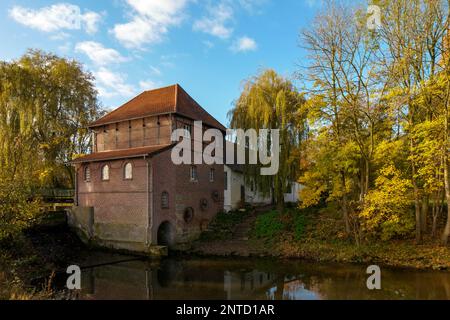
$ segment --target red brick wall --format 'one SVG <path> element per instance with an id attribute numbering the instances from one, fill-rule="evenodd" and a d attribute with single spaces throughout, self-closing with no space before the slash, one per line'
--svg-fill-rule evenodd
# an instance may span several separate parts
<path id="1" fill-rule="evenodd" d="M 171 150 L 167 151 L 154 157 L 152 163 L 154 179 L 154 199 L 153 203 L 154 207 L 153 239 L 156 243 L 157 235 L 157 231 L 162 222 L 169 221 L 175 229 L 177 235 L 176 242 L 180 243 L 184 243 L 197 237 L 201 231 L 201 228 L 205 228 L 210 221 L 218 212 L 223 211 L 223 184 L 224 182 L 223 165 L 216 165 L 212 166 L 202 165 L 197 165 L 198 181 L 193 183 L 190 179 L 190 165 L 185 165 L 175 166 L 170 159 Z M 161 196 L 163 191 L 169 192 L 169 209 L 163 209 L 161 206 Z M 184 212 L 187 207 L 191 207 L 194 211 L 194 216 L 192 221 L 188 222 L 184 221 Z M 204 212 L 200 208 L 200 202 L 203 198 L 208 200 L 208 207 Z M 213 190 L 218 190 L 220 199 L 218 202 L 213 201 L 212 196 Z M 215 168 L 215 177 L 214 182 L 210 182 L 209 175 L 210 168 Z"/>
<path id="2" fill-rule="evenodd" d="M 147 170 L 146 159 L 133 159 L 131 160 L 119 160 L 86 164 L 80 167 L 78 171 L 78 196 L 79 206 L 86 207 L 94 207 L 94 224 L 96 228 L 96 234 L 100 239 L 109 240 L 140 242 L 145 242 L 147 222 Z M 164 221 L 169 221 L 176 232 L 176 243 L 185 243 L 197 237 L 202 229 L 206 228 L 211 219 L 219 212 L 223 210 L 223 165 L 197 165 L 198 180 L 194 182 L 190 180 L 190 165 L 175 166 L 171 160 L 171 149 L 151 158 L 150 161 L 153 178 L 153 227 L 151 233 L 151 241 L 156 245 L 158 228 Z M 133 180 L 123 180 L 123 166 L 130 161 L 133 165 Z M 101 168 L 106 164 L 110 165 L 110 181 L 101 181 Z M 163 191 L 169 192 L 169 209 L 163 209 L 161 205 L 161 196 Z M 184 212 L 187 207 L 193 208 L 194 214 L 193 220 L 187 223 L 184 219 Z M 91 171 L 91 182 L 84 181 L 84 168 L 88 164 Z M 199 202 L 205 198 L 209 204 L 206 210 L 201 210 Z M 218 191 L 220 199 L 217 203 L 211 196 L 214 189 Z M 215 168 L 215 177 L 214 182 L 210 182 L 210 168 Z"/>
<path id="3" fill-rule="evenodd" d="M 94 225 L 97 229 L 96 235 L 105 240 L 112 240 L 114 239 L 122 241 L 126 240 L 140 242 L 145 241 L 147 200 L 146 190 L 147 182 L 146 175 L 147 169 L 145 159 L 132 159 L 130 160 L 120 160 L 90 163 L 82 165 L 77 172 L 78 188 L 78 205 L 84 207 L 94 207 Z M 133 180 L 123 180 L 124 165 L 130 161 L 133 165 Z M 110 177 L 109 181 L 101 181 L 101 168 L 106 164 L 110 166 Z M 90 183 L 84 180 L 84 170 L 85 166 L 89 166 L 91 173 Z"/>
<path id="4" fill-rule="evenodd" d="M 171 149 L 147 159 L 119 160 L 85 164 L 78 169 L 78 197 L 79 205 L 85 207 L 94 207 L 94 233 L 103 240 L 145 243 L 147 237 L 153 244 L 157 244 L 157 235 L 159 226 L 166 221 L 170 222 L 176 234 L 175 239 L 176 243 L 186 243 L 195 238 L 205 229 L 213 217 L 223 209 L 224 165 L 196 165 L 198 181 L 190 181 L 190 165 L 175 166 L 171 160 Z M 107 125 L 96 130 L 97 152 L 149 145 L 170 144 L 172 128 L 182 128 L 185 123 L 193 126 L 193 121 L 179 117 L 162 116 L 128 121 Z M 124 166 L 129 160 L 133 165 L 133 180 L 123 180 Z M 110 181 L 101 181 L 101 168 L 106 164 L 110 166 Z M 169 193 L 169 209 L 164 209 L 161 205 L 161 197 L 164 190 Z M 184 218 L 186 208 L 192 208 L 194 213 L 192 221 L 186 222 Z M 91 171 L 91 182 L 84 181 L 84 168 L 88 164 Z M 148 184 L 147 175 L 147 160 L 149 163 L 153 184 Z M 207 200 L 207 208 L 203 211 L 200 205 L 202 198 Z M 215 168 L 214 182 L 210 182 L 210 168 Z M 148 212 L 153 208 L 153 224 L 148 219 Z M 219 193 L 219 200 L 215 201 L 212 196 L 213 190 Z M 151 234 L 147 234 L 147 225 L 152 226 Z"/>

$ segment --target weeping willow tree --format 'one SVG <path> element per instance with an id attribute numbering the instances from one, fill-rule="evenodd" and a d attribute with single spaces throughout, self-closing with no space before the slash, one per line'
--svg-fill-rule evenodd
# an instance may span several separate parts
<path id="1" fill-rule="evenodd" d="M 85 72 L 78 62 L 62 58 L 39 51 L 28 51 L 20 60 L 9 62 L 0 62 L 0 190 L 0 237 L 9 236 L 28 224 L 39 208 L 30 201 L 32 190 L 38 188 L 72 187 L 73 177 L 72 168 L 66 163 L 76 154 L 86 152 L 89 147 L 89 137 L 86 127 L 98 114 L 97 95 L 91 74 Z"/>
<path id="2" fill-rule="evenodd" d="M 4 179 L 15 180 L 24 175 L 28 180 L 36 179 L 47 186 L 52 187 L 70 187 L 72 178 L 71 168 L 66 164 L 76 154 L 85 153 L 89 147 L 89 136 L 86 127 L 88 123 L 95 119 L 99 112 L 96 92 L 91 74 L 84 71 L 80 63 L 38 51 L 29 51 L 19 60 L 11 62 L 0 62 L 0 170 Z"/>
<path id="3" fill-rule="evenodd" d="M 306 129 L 305 114 L 304 110 L 305 100 L 290 81 L 280 76 L 274 70 L 266 70 L 249 80 L 243 85 L 243 90 L 234 107 L 229 113 L 231 129 L 254 129 L 258 132 L 262 129 L 279 129 L 279 137 L 280 149 L 278 174 L 271 176 L 260 175 L 261 164 L 251 165 L 246 165 L 244 172 L 246 182 L 251 184 L 264 194 L 271 193 L 279 212 L 284 211 L 284 194 L 288 189 L 291 182 L 296 181 L 299 175 L 300 148 Z M 273 150 L 271 138 L 262 140 L 259 135 L 257 144 L 267 143 L 267 150 Z"/>

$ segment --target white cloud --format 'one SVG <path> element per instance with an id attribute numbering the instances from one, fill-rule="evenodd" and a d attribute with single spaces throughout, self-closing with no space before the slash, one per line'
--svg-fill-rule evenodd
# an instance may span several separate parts
<path id="1" fill-rule="evenodd" d="M 217 5 L 208 7 L 208 15 L 201 18 L 194 23 L 193 28 L 196 31 L 200 31 L 220 38 L 225 39 L 229 38 L 233 32 L 233 27 L 228 26 L 229 22 L 233 19 L 234 12 L 232 7 L 228 3 L 222 2 Z"/>
<path id="2" fill-rule="evenodd" d="M 127 61 L 127 59 L 121 55 L 118 51 L 110 48 L 105 48 L 101 43 L 90 41 L 81 42 L 76 44 L 75 49 L 76 52 L 81 52 L 87 55 L 95 64 L 100 65 L 106 65 L 114 63 L 119 63 Z"/>
<path id="3" fill-rule="evenodd" d="M 147 80 L 143 81 L 140 81 L 139 84 L 140 88 L 145 91 L 157 88 L 157 83 L 151 80 Z"/>
<path id="4" fill-rule="evenodd" d="M 268 2 L 268 0 L 239 0 L 239 4 L 247 11 L 252 14 L 258 13 L 260 7 Z"/>
<path id="5" fill-rule="evenodd" d="M 162 74 L 162 73 L 159 68 L 152 66 L 150 66 L 151 71 L 154 75 L 161 76 Z"/>
<path id="6" fill-rule="evenodd" d="M 58 33 L 57 33 L 51 36 L 50 37 L 51 40 L 65 40 L 69 38 L 70 38 L 70 34 L 69 34 L 65 32 L 60 32 Z"/>
<path id="7" fill-rule="evenodd" d="M 105 98 L 110 98 L 119 96 L 129 98 L 136 94 L 134 87 L 126 82 L 125 76 L 119 73 L 114 72 L 102 66 L 98 71 L 94 72 L 94 76 L 96 80 L 97 84 L 97 88 L 99 92 L 99 95 Z"/>
<path id="8" fill-rule="evenodd" d="M 61 3 L 38 9 L 32 9 L 19 6 L 15 6 L 9 11 L 9 15 L 17 22 L 28 27 L 45 32 L 56 32 L 64 29 L 69 30 L 79 30 L 83 28 L 89 33 L 95 33 L 98 28 L 98 24 L 101 19 L 101 15 L 92 11 L 88 11 L 83 14 L 78 6 L 66 3 Z"/>
<path id="9" fill-rule="evenodd" d="M 121 43 L 128 48 L 141 48 L 146 44 L 152 44 L 160 42 L 168 31 L 170 27 L 179 25 L 183 18 L 183 11 L 189 0 L 175 0 L 153 1 L 127 0 L 128 5 L 134 10 L 131 21 L 127 23 L 114 25 L 112 32 Z"/>
<path id="10" fill-rule="evenodd" d="M 246 36 L 245 36 L 236 40 L 233 44 L 230 49 L 234 52 L 241 52 L 256 51 L 258 46 L 255 40 Z"/>
<path id="11" fill-rule="evenodd" d="M 84 22 L 86 31 L 87 33 L 92 34 L 96 33 L 98 30 L 98 25 L 101 20 L 101 15 L 95 12 L 91 11 L 87 12 L 81 16 L 81 21 Z"/>

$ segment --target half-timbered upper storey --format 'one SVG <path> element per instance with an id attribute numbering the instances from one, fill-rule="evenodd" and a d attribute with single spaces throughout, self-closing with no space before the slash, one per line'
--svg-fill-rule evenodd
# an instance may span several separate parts
<path id="1" fill-rule="evenodd" d="M 206 111 L 177 84 L 171 86 L 144 92 L 115 110 L 107 114 L 90 125 L 90 128 L 93 132 L 93 153 L 116 150 L 171 144 L 171 134 L 174 129 L 183 128 L 191 131 L 194 121 L 203 121 L 204 129 L 215 128 L 225 132 L 225 127 L 221 124 Z"/>

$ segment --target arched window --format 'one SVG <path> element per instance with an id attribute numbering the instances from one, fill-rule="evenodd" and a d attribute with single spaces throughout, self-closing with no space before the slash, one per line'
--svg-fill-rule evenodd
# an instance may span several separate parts
<path id="1" fill-rule="evenodd" d="M 129 180 L 131 180 L 133 177 L 133 169 L 132 164 L 128 162 L 128 163 L 125 164 L 124 169 L 124 179 Z"/>
<path id="2" fill-rule="evenodd" d="M 109 167 L 108 165 L 104 165 L 102 168 L 101 173 L 101 179 L 104 181 L 108 181 L 110 177 L 109 176 Z"/>
<path id="3" fill-rule="evenodd" d="M 169 196 L 168 192 L 164 191 L 163 193 L 162 191 L 161 200 L 161 207 L 164 209 L 168 209 L 169 207 Z"/>
<path id="4" fill-rule="evenodd" d="M 88 182 L 89 181 L 91 180 L 91 176 L 90 167 L 88 166 L 87 165 L 84 169 L 84 180 Z"/>

